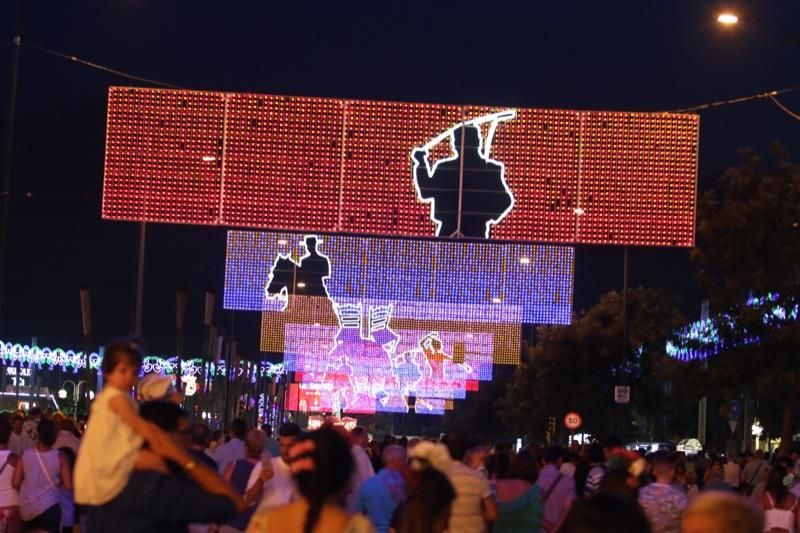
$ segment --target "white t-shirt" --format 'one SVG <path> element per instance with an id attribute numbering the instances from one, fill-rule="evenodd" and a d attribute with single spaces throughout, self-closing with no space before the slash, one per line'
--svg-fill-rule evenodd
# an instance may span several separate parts
<path id="1" fill-rule="evenodd" d="M 25 450 L 32 445 L 26 435 L 22 433 L 18 435 L 12 432 L 9 437 L 8 448 L 15 454 L 21 456 Z"/>
<path id="2" fill-rule="evenodd" d="M 274 475 L 271 479 L 264 483 L 262 498 L 258 506 L 259 509 L 270 509 L 291 503 L 292 501 L 296 499 L 297 491 L 295 483 L 292 477 L 288 466 L 281 457 L 271 458 L 271 463 Z M 256 482 L 263 468 L 262 462 L 259 462 L 255 464 L 248 480 L 246 490 L 249 490 Z"/>
<path id="3" fill-rule="evenodd" d="M 10 450 L 0 451 L 0 467 L 3 470 L 0 474 L 0 507 L 6 507 L 15 506 L 19 504 L 17 489 L 13 489 L 12 480 L 15 468 L 8 461 L 10 454 L 14 452 Z"/>
<path id="4" fill-rule="evenodd" d="M 92 403 L 89 423 L 84 435 L 75 467 L 75 501 L 80 504 L 101 505 L 110 501 L 123 490 L 134 467 L 137 455 L 143 443 L 143 439 L 116 414 L 111 410 L 110 403 L 113 398 L 122 397 L 129 401 L 132 408 L 138 412 L 138 406 L 129 394 L 108 385 L 97 395 Z"/>
<path id="5" fill-rule="evenodd" d="M 492 495 L 491 489 L 487 481 L 480 473 L 458 461 L 454 461 L 448 473 L 448 477 L 456 493 L 456 498 L 452 505 L 448 531 L 463 533 L 482 533 L 486 531 L 486 523 L 482 515 L 482 501 Z"/>
<path id="6" fill-rule="evenodd" d="M 723 467 L 724 477 L 725 481 L 735 488 L 739 487 L 740 481 L 740 475 L 741 469 L 738 463 L 734 462 L 726 462 Z"/>

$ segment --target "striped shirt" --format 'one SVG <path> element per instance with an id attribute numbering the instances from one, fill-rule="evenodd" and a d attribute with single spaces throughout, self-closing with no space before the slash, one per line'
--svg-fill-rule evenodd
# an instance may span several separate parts
<path id="1" fill-rule="evenodd" d="M 605 476 L 606 470 L 605 465 L 599 464 L 594 464 L 590 469 L 586 482 L 583 495 L 587 497 L 594 495 L 598 491 L 602 481 Z"/>
<path id="2" fill-rule="evenodd" d="M 453 501 L 448 531 L 463 533 L 485 533 L 486 525 L 482 515 L 482 501 L 493 494 L 487 481 L 480 473 L 458 461 L 454 461 L 448 473 L 448 477 L 456 493 L 456 499 Z"/>

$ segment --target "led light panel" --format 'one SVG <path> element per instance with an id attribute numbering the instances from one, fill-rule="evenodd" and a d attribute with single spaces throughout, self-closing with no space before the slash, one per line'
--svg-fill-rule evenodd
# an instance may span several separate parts
<path id="1" fill-rule="evenodd" d="M 431 398 L 416 398 L 412 404 L 399 403 L 395 404 L 385 403 L 367 395 L 353 395 L 348 398 L 350 403 L 344 407 L 335 405 L 331 395 L 332 384 L 306 383 L 293 383 L 289 385 L 285 409 L 289 411 L 314 412 L 331 412 L 341 407 L 343 414 L 373 414 L 377 412 L 389 412 L 406 413 L 413 411 L 418 414 L 443 415 L 448 407 L 452 410 L 452 403 L 448 404 L 450 400 Z"/>
<path id="2" fill-rule="evenodd" d="M 295 233 L 267 233 L 230 230 L 228 234 L 224 304 L 226 309 L 280 312 L 288 310 L 291 315 L 298 304 L 300 315 L 312 315 L 309 320 L 291 320 L 295 323 L 336 323 L 328 298 L 340 304 L 371 301 L 393 303 L 395 319 L 415 319 L 505 323 L 569 324 L 571 317 L 574 251 L 571 247 L 548 245 L 506 244 L 484 242 L 400 240 L 343 236 L 316 236 L 317 253 L 311 261 L 320 262 L 322 272 L 315 272 L 316 266 L 308 262 L 307 236 Z M 287 310 L 289 291 L 294 296 L 311 296 L 319 299 L 296 302 Z"/>
<path id="3" fill-rule="evenodd" d="M 400 390 L 403 396 L 417 396 L 435 398 L 463 398 L 468 388 L 476 388 L 477 384 L 467 382 L 488 381 L 492 376 L 492 335 L 460 332 L 434 332 L 415 330 L 395 330 L 397 344 L 385 348 L 368 339 L 356 337 L 346 342 L 337 343 L 338 328 L 292 324 L 287 326 L 284 360 L 287 370 L 303 373 L 303 382 L 320 382 L 319 375 L 327 375 L 340 374 L 345 378 L 365 377 L 375 386 L 388 390 Z"/>
<path id="4" fill-rule="evenodd" d="M 393 305 L 333 304 L 338 326 L 291 324 L 286 325 L 285 367 L 295 372 L 294 379 L 303 389 L 314 391 L 312 397 L 306 398 L 306 410 L 310 401 L 313 410 L 343 411 L 348 413 L 395 412 L 408 412 L 409 406 L 419 400 L 426 413 L 438 413 L 438 407 L 428 407 L 427 400 L 438 406 L 440 400 L 463 399 L 468 390 L 477 390 L 479 380 L 491 380 L 492 360 L 492 336 L 462 332 L 404 330 L 393 327 Z"/>
<path id="5" fill-rule="evenodd" d="M 360 101 L 192 91 L 111 87 L 109 94 L 108 127 L 102 216 L 108 219 L 239 226 L 323 233 L 331 232 L 410 237 L 458 236 L 518 241 L 674 246 L 693 246 L 699 118 L 695 115 L 658 113 L 593 112 Z"/>

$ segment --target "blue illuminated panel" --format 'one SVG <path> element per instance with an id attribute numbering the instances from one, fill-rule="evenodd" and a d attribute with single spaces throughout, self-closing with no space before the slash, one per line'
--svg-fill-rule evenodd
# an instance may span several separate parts
<path id="1" fill-rule="evenodd" d="M 546 324 L 570 324 L 572 307 L 574 248 L 563 246 L 457 241 L 420 241 L 340 236 L 317 236 L 315 259 L 328 258 L 329 270 L 307 282 L 296 273 L 303 269 L 303 257 L 309 255 L 305 235 L 297 233 L 267 233 L 231 230 L 228 234 L 224 304 L 226 309 L 261 311 L 280 311 L 286 308 L 288 296 L 311 294 L 325 296 L 339 303 L 358 302 L 395 303 L 395 318 L 418 317 L 420 311 L 434 316 L 439 308 L 431 303 L 452 304 L 441 318 L 446 319 Z M 277 286 L 267 297 L 265 289 L 279 277 L 285 280 L 283 295 Z M 453 311 L 462 315 L 454 318 Z"/>

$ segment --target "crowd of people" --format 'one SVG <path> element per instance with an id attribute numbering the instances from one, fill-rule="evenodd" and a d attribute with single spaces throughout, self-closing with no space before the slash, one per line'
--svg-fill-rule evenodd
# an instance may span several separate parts
<path id="1" fill-rule="evenodd" d="M 0 533 L 75 531 L 101 532 L 286 533 L 381 533 L 654 532 L 719 533 L 794 532 L 800 525 L 798 454 L 768 457 L 761 452 L 725 457 L 712 452 L 693 457 L 662 451 L 649 453 L 625 450 L 617 439 L 567 447 L 531 445 L 523 449 L 472 442 L 460 432 L 449 432 L 437 439 L 370 437 L 362 426 L 348 431 L 330 419 L 315 431 L 306 432 L 293 422 L 282 423 L 274 436 L 270 426 L 251 427 L 241 418 L 231 422 L 224 433 L 190 419 L 169 379 L 155 374 L 139 380 L 141 353 L 134 343 L 123 341 L 108 344 L 102 364 L 105 386 L 94 400 L 86 427 L 61 414 L 37 410 L 0 414 Z M 132 399 L 135 384 L 139 401 Z"/>

